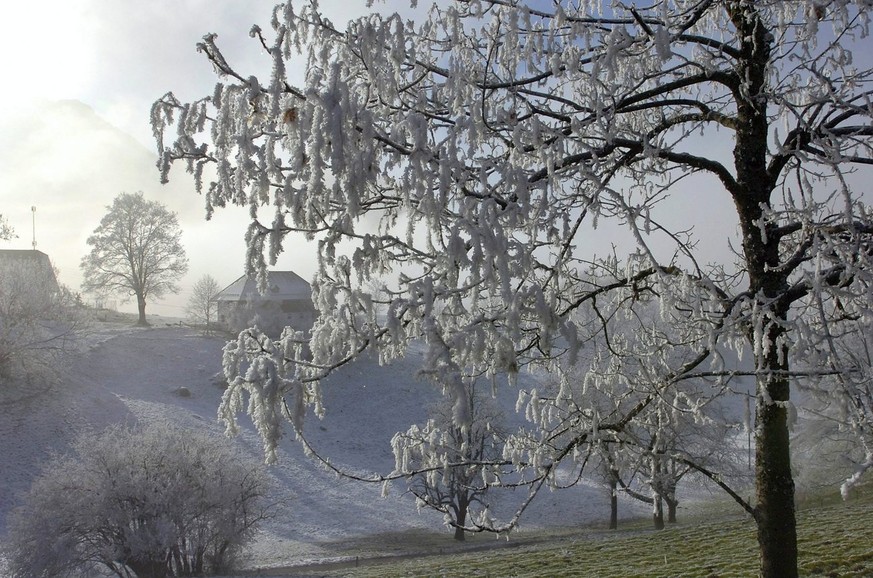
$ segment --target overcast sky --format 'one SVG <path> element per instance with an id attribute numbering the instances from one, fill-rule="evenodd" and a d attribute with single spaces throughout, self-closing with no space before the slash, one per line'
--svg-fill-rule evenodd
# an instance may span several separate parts
<path id="1" fill-rule="evenodd" d="M 192 284 L 208 273 L 224 287 L 243 273 L 246 209 L 220 209 L 212 221 L 206 223 L 203 202 L 194 192 L 190 178 L 175 167 L 169 185 L 160 185 L 149 123 L 150 104 L 170 90 L 186 102 L 212 93 L 216 80 L 211 66 L 194 47 L 206 33 L 218 33 L 218 42 L 231 64 L 245 73 L 268 74 L 266 57 L 248 33 L 254 23 L 267 30 L 275 0 L 44 0 L 40 2 L 6 3 L 0 23 L 0 58 L 5 86 L 0 91 L 0 211 L 15 229 L 19 238 L 0 243 L 0 249 L 30 249 L 35 231 L 37 248 L 48 254 L 58 268 L 61 282 L 78 291 L 81 281 L 79 262 L 88 250 L 86 242 L 115 196 L 122 192 L 143 191 L 146 197 L 162 202 L 179 215 L 191 268 L 180 295 L 149 303 L 148 312 L 182 317 Z M 691 192 L 672 213 L 666 215 L 664 225 L 684 229 L 692 212 L 697 231 L 705 231 L 698 249 L 704 263 L 717 255 L 719 261 L 729 260 L 727 239 L 736 237 L 736 227 L 727 195 L 708 196 L 706 184 L 690 179 L 684 184 Z M 291 269 L 310 280 L 315 271 L 315 249 L 301 244 L 281 256 L 276 268 Z M 366 0 L 321 0 L 322 9 L 337 25 L 367 12 Z M 601 228 L 584 241 L 600 252 L 609 248 L 613 238 Z M 402 10 L 409 15 L 409 0 L 384 0 L 376 5 L 382 11 Z M 729 156 L 730 140 L 706 143 Z M 421 2 L 420 13 L 431 2 Z M 123 309 L 134 310 L 131 302 Z"/>
<path id="2" fill-rule="evenodd" d="M 264 65 L 258 44 L 247 35 L 255 22 L 267 31 L 274 0 L 154 0 L 144 1 L 93 0 L 46 0 L 39 2 L 6 3 L 0 23 L 0 62 L 5 84 L 0 93 L 0 211 L 15 229 L 19 238 L 0 244 L 0 249 L 31 249 L 34 217 L 37 248 L 47 253 L 59 269 L 61 282 L 77 290 L 81 282 L 78 264 L 88 249 L 86 241 L 116 194 L 141 190 L 149 198 L 159 200 L 179 214 L 191 267 L 180 296 L 149 304 L 149 313 L 181 316 L 192 283 L 208 272 L 224 286 L 242 274 L 245 211 L 219 211 L 214 221 L 205 223 L 203 205 L 187 176 L 176 170 L 169 186 L 160 186 L 149 122 L 150 105 L 171 89 L 183 102 L 210 94 L 217 80 L 211 66 L 194 48 L 206 32 L 218 33 L 218 41 L 231 63 L 248 72 Z M 366 0 L 321 0 L 322 9 L 337 23 L 366 12 Z M 314 271 L 314 252 L 303 250 L 283 256 L 277 268 L 291 268 L 308 279 Z M 383 9 L 408 9 L 409 0 L 390 0 L 379 5 Z"/>

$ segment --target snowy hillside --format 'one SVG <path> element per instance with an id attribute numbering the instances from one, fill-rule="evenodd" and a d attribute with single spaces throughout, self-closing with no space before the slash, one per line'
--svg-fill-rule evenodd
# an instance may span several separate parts
<path id="1" fill-rule="evenodd" d="M 0 538 L 6 532 L 5 517 L 49 454 L 66 450 L 75 435 L 85 430 L 99 430 L 112 423 L 144 421 L 201 429 L 224 435 L 215 417 L 222 390 L 216 382 L 224 339 L 200 335 L 178 326 L 144 329 L 118 328 L 104 331 L 87 352 L 78 357 L 60 385 L 49 391 L 3 393 L 0 403 Z M 395 483 L 387 497 L 381 497 L 381 486 L 339 479 L 304 456 L 298 443 L 288 438 L 282 442 L 278 465 L 270 467 L 278 516 L 264 527 L 253 549 L 251 565 L 261 567 L 307 563 L 343 558 L 337 544 L 367 536 L 384 535 L 401 542 L 404 535 L 433 532 L 436 539 L 451 544 L 451 533 L 443 528 L 441 515 L 426 510 L 419 513 L 401 484 Z M 338 465 L 358 471 L 390 472 L 394 465 L 389 442 L 394 433 L 425 420 L 428 403 L 436 397 L 431 385 L 415 378 L 421 354 L 413 351 L 404 361 L 383 368 L 374 360 L 364 358 L 346 367 L 323 385 L 327 414 L 322 421 L 310 416 L 305 429 L 314 447 Z M 581 486 L 574 489 L 540 495 L 523 522 L 521 532 L 542 526 L 559 527 L 602 522 L 609 513 L 605 491 L 595 486 Z M 236 439 L 253 461 L 263 460 L 260 439 L 245 419 L 243 433 Z M 517 420 L 513 413 L 517 393 L 506 387 L 500 401 L 510 419 Z M 635 503 L 622 504 L 622 515 L 645 515 L 646 509 Z M 506 515 L 522 497 L 522 492 L 501 500 Z M 189 397 L 178 395 L 180 386 L 191 392 Z"/>

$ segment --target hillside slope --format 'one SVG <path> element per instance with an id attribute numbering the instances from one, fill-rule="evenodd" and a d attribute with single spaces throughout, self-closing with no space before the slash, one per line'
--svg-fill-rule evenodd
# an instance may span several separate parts
<path id="1" fill-rule="evenodd" d="M 220 437 L 224 433 L 215 416 L 222 392 L 214 377 L 219 370 L 224 339 L 202 336 L 182 327 L 142 329 L 126 328 L 107 333 L 73 363 L 61 385 L 42 393 L 3 395 L 0 410 L 0 537 L 6 532 L 5 518 L 37 472 L 41 463 L 53 452 L 64 452 L 75 435 L 85 430 L 99 430 L 112 423 L 146 421 L 207 430 Z M 270 468 L 277 516 L 265 526 L 252 550 L 251 566 L 263 567 L 329 560 L 342 556 L 337 545 L 368 536 L 382 536 L 382 551 L 403 551 L 403 540 L 435 532 L 436 539 L 451 544 L 451 534 L 443 529 L 441 515 L 428 511 L 418 512 L 401 484 L 395 483 L 387 498 L 381 497 L 381 485 L 348 481 L 328 472 L 304 455 L 299 445 L 289 437 L 282 441 L 278 464 Z M 431 386 L 415 377 L 421 353 L 413 351 L 406 359 L 385 368 L 367 357 L 347 366 L 324 383 L 325 419 L 309 418 L 305 430 L 316 449 L 335 464 L 360 471 L 390 472 L 394 465 L 389 443 L 393 433 L 425 420 L 427 404 L 437 397 Z M 540 495 L 524 520 L 522 530 L 596 523 L 606 518 L 608 503 L 603 489 L 584 484 L 574 489 Z M 247 418 L 242 420 L 243 433 L 234 440 L 254 463 L 263 459 L 260 440 Z M 513 422 L 516 393 L 507 389 L 499 400 Z M 509 514 L 523 493 L 499 499 L 497 514 Z M 626 515 L 641 515 L 646 509 L 629 502 L 621 508 Z M 176 392 L 182 385 L 190 391 L 190 397 L 179 396 Z"/>

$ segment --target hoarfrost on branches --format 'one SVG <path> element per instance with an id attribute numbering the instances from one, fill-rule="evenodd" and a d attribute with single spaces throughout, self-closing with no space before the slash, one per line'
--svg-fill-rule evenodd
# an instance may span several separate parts
<path id="1" fill-rule="evenodd" d="M 296 420 L 298 403 L 317 403 L 317 379 L 370 348 L 387 364 L 419 338 L 430 348 L 426 370 L 451 389 L 466 379 L 527 371 L 550 371 L 561 385 L 557 395 L 519 397 L 521 407 L 542 433 L 507 440 L 503 455 L 528 473 L 532 484 L 554 483 L 556 468 L 608 434 L 628 427 L 693 377 L 712 379 L 720 393 L 731 378 L 746 372 L 755 382 L 756 504 L 747 506 L 758 524 L 763 576 L 796 575 L 796 540 L 788 430 L 791 387 L 864 369 L 832 351 L 844 323 L 869 318 L 873 221 L 857 187 L 871 160 L 870 69 L 851 54 L 868 41 L 870 3 L 846 0 L 763 1 L 661 0 L 642 6 L 599 2 L 534 4 L 485 0 L 436 4 L 418 26 L 395 15 L 369 14 L 340 30 L 318 13 L 316 2 L 289 2 L 274 8 L 270 32 L 251 30 L 273 62 L 268 79 L 233 69 L 210 34 L 198 46 L 221 78 L 214 93 L 184 104 L 169 93 L 155 103 L 152 115 L 164 179 L 175 162 L 193 172 L 210 211 L 231 203 L 250 207 L 248 269 L 261 272 L 283 249 L 284 236 L 297 231 L 317 245 L 319 268 L 312 285 L 320 317 L 312 332 L 308 357 L 284 357 L 282 345 L 247 347 L 250 366 L 227 365 L 239 388 L 251 388 L 261 432 L 273 437 L 283 414 Z M 643 295 L 658 303 L 663 322 L 681 316 L 676 335 L 642 327 L 634 348 L 650 366 L 604 363 L 577 385 L 565 374 L 586 347 L 609 341 L 609 316 Z M 669 226 L 678 203 L 705 203 L 710 195 L 732 202 L 740 241 L 720 263 L 701 262 L 694 222 Z M 610 417 L 581 410 L 571 429 L 559 429 L 569 399 L 647 371 L 640 395 Z M 596 228 L 617 225 L 628 232 L 611 255 L 593 255 L 586 235 Z M 242 408 L 241 396 L 227 398 L 225 417 Z M 306 67 L 299 86 L 286 75 L 298 63 Z M 692 397 L 682 404 L 692 415 L 703 401 Z M 284 393 L 299 388 L 291 408 L 285 407 Z M 839 399 L 847 389 L 833 386 L 827 392 Z M 707 145 L 727 141 L 731 152 Z"/>
<path id="2" fill-rule="evenodd" d="M 204 434 L 153 425 L 137 430 L 114 427 L 98 434 L 83 435 L 75 442 L 72 456 L 54 456 L 35 480 L 22 506 L 13 511 L 10 520 L 10 539 L 4 551 L 9 562 L 8 570 L 13 577 L 50 576 L 112 575 L 121 578 L 136 576 L 201 576 L 205 573 L 225 572 L 232 568 L 243 547 L 251 540 L 259 523 L 269 517 L 270 506 L 264 500 L 266 484 L 263 470 L 241 463 L 237 452 Z"/>
<path id="3" fill-rule="evenodd" d="M 477 391 L 475 384 L 468 384 L 464 393 L 471 413 L 469 422 L 459 425 L 453 414 L 456 402 L 448 396 L 429 410 L 430 419 L 423 425 L 413 425 L 405 432 L 398 432 L 391 441 L 396 463 L 395 472 L 409 476 L 408 489 L 416 497 L 419 507 L 426 507 L 443 513 L 446 525 L 453 527 L 455 540 L 465 540 L 465 530 L 481 530 L 475 525 L 480 513 L 487 509 L 491 486 L 500 485 L 500 469 L 493 464 L 501 455 L 500 445 L 505 437 L 501 414 L 492 401 Z M 468 516 L 473 523 L 467 528 Z"/>

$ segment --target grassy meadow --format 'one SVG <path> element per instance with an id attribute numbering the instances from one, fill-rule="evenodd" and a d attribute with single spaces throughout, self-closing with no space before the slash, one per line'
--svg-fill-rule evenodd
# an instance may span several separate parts
<path id="1" fill-rule="evenodd" d="M 757 547 L 754 523 L 748 518 L 711 511 L 692 515 L 687 519 L 658 533 L 642 520 L 615 531 L 588 531 L 583 535 L 560 537 L 545 543 L 471 553 L 459 553 L 412 558 L 334 571 L 324 575 L 370 577 L 571 577 L 604 578 L 680 577 L 717 578 L 751 577 L 757 575 Z M 801 576 L 873 577 L 873 490 L 869 486 L 846 502 L 836 499 L 818 500 L 801 505 L 798 515 Z"/>

